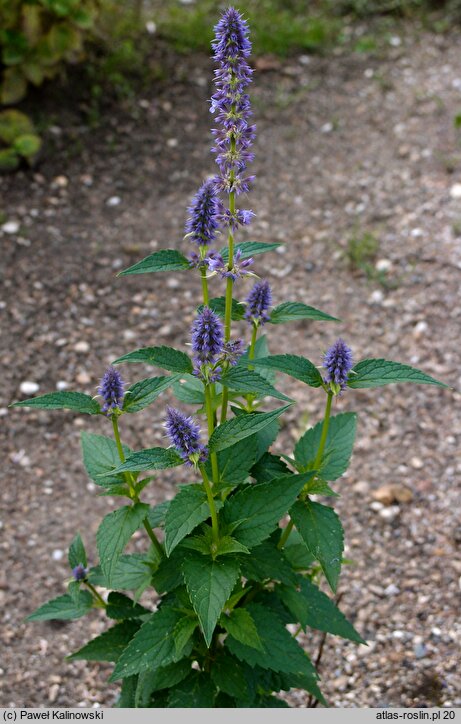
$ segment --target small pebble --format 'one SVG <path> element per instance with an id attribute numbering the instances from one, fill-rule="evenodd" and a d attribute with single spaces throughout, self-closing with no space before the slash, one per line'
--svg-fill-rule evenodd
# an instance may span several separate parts
<path id="1" fill-rule="evenodd" d="M 415 469 L 421 469 L 424 467 L 424 463 L 420 458 L 416 457 L 412 457 L 410 461 L 410 465 Z"/>
<path id="2" fill-rule="evenodd" d="M 157 27 L 156 23 L 153 21 L 147 21 L 145 25 L 146 31 L 151 35 L 155 34 Z"/>
<path id="3" fill-rule="evenodd" d="M 52 559 L 55 561 L 59 561 L 63 559 L 64 553 L 61 549 L 55 549 L 52 553 Z"/>
<path id="4" fill-rule="evenodd" d="M 323 124 L 320 130 L 321 130 L 322 133 L 327 134 L 332 132 L 334 127 L 333 124 L 334 123 L 328 122 L 324 124 Z"/>
<path id="5" fill-rule="evenodd" d="M 108 198 L 106 202 L 106 205 L 110 207 L 114 207 L 118 206 L 121 202 L 121 198 L 118 196 L 113 196 L 109 198 Z"/>
<path id="6" fill-rule="evenodd" d="M 457 183 L 452 186 L 450 190 L 450 194 L 451 198 L 457 200 L 461 199 L 461 183 Z M 15 233 L 13 232 L 8 232 L 11 233 Z"/>
<path id="7" fill-rule="evenodd" d="M 31 381 L 23 381 L 20 385 L 20 392 L 25 395 L 31 395 L 37 393 L 39 390 L 39 384 L 35 382 Z"/>
<path id="8" fill-rule="evenodd" d="M 85 341 L 84 340 L 77 342 L 74 346 L 74 350 L 77 352 L 81 352 L 85 353 L 89 351 L 90 349 L 90 345 Z"/>
<path id="9" fill-rule="evenodd" d="M 376 262 L 375 266 L 376 270 L 382 272 L 386 273 L 387 272 L 392 268 L 392 261 L 388 259 L 380 259 Z"/>
<path id="10" fill-rule="evenodd" d="M 395 584 L 391 583 L 384 590 L 384 594 L 389 597 L 400 593 L 400 590 Z"/>
<path id="11" fill-rule="evenodd" d="M 16 234 L 19 230 L 20 226 L 19 222 L 15 221 L 8 221 L 1 226 L 1 228 L 4 233 L 11 234 Z"/>
<path id="12" fill-rule="evenodd" d="M 384 293 L 380 290 L 374 290 L 370 296 L 369 300 L 371 304 L 380 304 L 383 302 L 384 298 Z"/>
<path id="13" fill-rule="evenodd" d="M 82 371 L 77 374 L 76 379 L 79 384 L 84 384 L 82 385 L 88 384 L 91 382 L 91 378 L 89 374 L 85 371 Z"/>
<path id="14" fill-rule="evenodd" d="M 428 651 L 427 648 L 424 643 L 417 643 L 414 647 L 414 653 L 416 658 L 419 659 L 423 658 L 427 655 Z"/>
<path id="15" fill-rule="evenodd" d="M 62 380 L 58 380 L 56 384 L 56 388 L 58 391 L 62 391 L 67 389 L 69 386 L 69 385 L 66 381 Z"/>
<path id="16" fill-rule="evenodd" d="M 399 516 L 400 512 L 400 508 L 397 506 L 389 506 L 391 507 L 384 508 L 379 511 L 379 516 L 383 519 L 388 522 L 392 522 L 394 520 Z"/>

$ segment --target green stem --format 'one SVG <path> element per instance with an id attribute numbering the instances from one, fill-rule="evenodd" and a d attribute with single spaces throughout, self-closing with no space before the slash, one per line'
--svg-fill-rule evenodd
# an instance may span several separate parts
<path id="1" fill-rule="evenodd" d="M 115 413 L 112 416 L 112 422 L 114 434 L 115 439 L 120 460 L 122 463 L 125 462 L 125 457 L 123 449 L 121 442 L 118 424 L 118 419 Z"/>
<path id="2" fill-rule="evenodd" d="M 212 522 L 212 529 L 213 541 L 217 546 L 219 542 L 219 528 L 217 514 L 214 500 L 209 480 L 205 469 L 203 465 L 198 465 L 202 475 L 203 483 L 209 505 Z"/>
<path id="3" fill-rule="evenodd" d="M 252 334 L 251 339 L 248 356 L 248 360 L 253 360 L 255 355 L 255 348 L 257 337 L 258 329 L 258 325 L 253 322 Z M 252 394 L 246 395 L 247 407 L 250 412 L 253 408 L 253 402 L 256 397 Z M 253 370 L 255 366 L 251 365 L 247 365 L 249 370 Z"/>
<path id="4" fill-rule="evenodd" d="M 292 520 L 291 519 L 288 523 L 281 536 L 279 542 L 277 546 L 278 549 L 282 549 L 284 546 L 289 537 L 294 526 L 294 524 Z"/>
<path id="5" fill-rule="evenodd" d="M 226 285 L 225 306 L 225 341 L 229 341 L 231 334 L 231 324 L 233 289 L 233 278 L 228 276 Z M 232 229 L 229 229 L 228 240 L 228 250 L 229 254 L 228 269 L 232 271 L 234 263 L 234 238 Z M 225 421 L 227 417 L 228 399 L 228 387 L 223 387 L 223 394 L 221 416 L 221 422 Z M 229 192 L 229 208 L 231 215 L 235 214 L 235 191 Z M 235 139 L 231 138 L 231 151 L 235 151 Z"/>
<path id="6" fill-rule="evenodd" d="M 151 526 L 149 522 L 146 517 L 143 522 L 144 527 L 150 539 L 160 558 L 164 558 L 164 551 Z"/>
<path id="7" fill-rule="evenodd" d="M 106 608 L 107 604 L 101 596 L 96 589 L 89 581 L 85 581 L 85 585 L 86 585 L 93 595 L 95 599 L 100 605 L 101 607 Z"/>
<path id="8" fill-rule="evenodd" d="M 208 435 L 210 439 L 214 429 L 214 418 L 213 413 L 211 392 L 210 385 L 206 384 L 205 387 L 205 401 L 207 418 L 208 426 Z M 213 483 L 217 484 L 219 480 L 219 470 L 218 465 L 217 454 L 212 452 L 210 455 L 210 459 L 212 470 L 212 475 Z"/>
<path id="9" fill-rule="evenodd" d="M 208 280 L 207 282 L 206 271 L 206 269 L 202 267 L 201 272 L 202 291 L 203 293 L 203 302 L 205 306 L 209 306 Z"/>

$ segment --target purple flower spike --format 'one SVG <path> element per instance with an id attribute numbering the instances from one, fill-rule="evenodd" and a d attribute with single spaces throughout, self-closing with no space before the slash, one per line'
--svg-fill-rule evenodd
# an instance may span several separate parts
<path id="1" fill-rule="evenodd" d="M 208 266 L 211 271 L 220 275 L 222 279 L 230 278 L 234 281 L 238 278 L 247 275 L 255 275 L 247 269 L 253 264 L 253 258 L 248 258 L 240 261 L 242 253 L 240 248 L 238 248 L 233 260 L 233 266 L 230 270 L 221 255 L 217 254 L 212 258 L 208 258 Z"/>
<path id="2" fill-rule="evenodd" d="M 124 383 L 118 370 L 113 367 L 109 367 L 105 373 L 98 389 L 98 393 L 102 396 L 104 403 L 102 410 L 110 415 L 110 412 L 116 409 L 120 409 L 124 395 Z"/>
<path id="3" fill-rule="evenodd" d="M 208 245 L 214 241 L 216 237 L 216 233 L 219 226 L 217 217 L 219 209 L 219 203 L 215 184 L 213 180 L 209 179 L 203 183 L 188 209 L 189 217 L 186 223 L 185 230 L 187 235 L 191 240 L 200 245 Z"/>
<path id="4" fill-rule="evenodd" d="M 334 394 L 338 394 L 346 388 L 349 373 L 353 365 L 352 352 L 342 339 L 338 339 L 327 351 L 324 357 L 323 366 L 326 370 L 326 375 L 324 379 L 325 383 L 329 384 L 331 389 Z"/>
<path id="5" fill-rule="evenodd" d="M 75 580 L 79 582 L 83 581 L 87 578 L 88 571 L 83 564 L 80 563 L 72 569 L 72 574 Z"/>
<path id="6" fill-rule="evenodd" d="M 195 362 L 199 366 L 206 364 L 213 365 L 222 351 L 224 339 L 224 327 L 219 317 L 208 307 L 204 307 L 193 323 L 192 328 L 192 347 Z"/>
<path id="7" fill-rule="evenodd" d="M 223 349 L 223 361 L 226 361 L 229 365 L 234 366 L 236 365 L 240 357 L 244 354 L 245 348 L 244 343 L 242 339 L 238 339 L 234 341 L 229 341 L 224 344 Z"/>
<path id="8" fill-rule="evenodd" d="M 188 417 L 180 411 L 171 407 L 167 407 L 167 419 L 165 425 L 169 436 L 172 442 L 186 463 L 190 465 L 205 461 L 208 456 L 207 449 L 200 441 L 200 428 L 194 421 L 192 417 Z"/>
<path id="9" fill-rule="evenodd" d="M 254 285 L 246 300 L 247 308 L 245 316 L 246 319 L 253 323 L 254 322 L 260 325 L 264 324 L 269 318 L 269 309 L 272 304 L 272 293 L 269 283 L 265 280 L 261 280 Z"/>

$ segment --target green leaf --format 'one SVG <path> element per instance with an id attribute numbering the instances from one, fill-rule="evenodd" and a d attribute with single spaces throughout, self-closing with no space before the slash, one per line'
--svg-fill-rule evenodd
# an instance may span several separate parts
<path id="1" fill-rule="evenodd" d="M 265 541 L 252 550 L 251 557 L 242 559 L 241 568 L 242 575 L 247 579 L 259 582 L 262 582 L 268 579 L 277 580 L 288 585 L 292 585 L 296 583 L 297 579 L 289 563 L 282 552 L 270 541 Z"/>
<path id="2" fill-rule="evenodd" d="M 143 672 L 149 669 L 155 669 L 172 663 L 176 659 L 174 641 L 171 632 L 182 616 L 180 612 L 174 610 L 170 607 L 161 606 L 159 610 L 153 614 L 149 620 L 142 625 L 119 658 L 110 680 L 113 681 Z"/>
<path id="3" fill-rule="evenodd" d="M 265 452 L 255 465 L 252 467 L 251 472 L 252 477 L 259 483 L 268 482 L 273 479 L 285 475 L 290 474 L 290 470 L 280 457 L 267 452 Z"/>
<path id="4" fill-rule="evenodd" d="M 258 446 L 256 436 L 251 436 L 218 453 L 219 483 L 220 488 L 231 487 L 242 482 L 247 478 L 256 458 Z M 210 476 L 211 474 L 211 463 L 208 461 L 206 466 Z"/>
<path id="5" fill-rule="evenodd" d="M 317 309 L 300 302 L 284 302 L 273 309 L 270 316 L 269 322 L 273 324 L 278 324 L 307 319 L 321 321 L 330 321 L 339 322 L 340 320 Z"/>
<path id="6" fill-rule="evenodd" d="M 169 249 L 163 249 L 153 253 L 130 267 L 118 273 L 118 276 L 124 276 L 134 274 L 138 274 L 158 272 L 179 271 L 183 271 L 191 268 L 189 260 L 177 250 Z"/>
<path id="7" fill-rule="evenodd" d="M 125 482 L 123 476 L 114 474 L 113 470 L 120 464 L 120 459 L 116 443 L 113 439 L 105 436 L 82 431 L 81 436 L 81 442 L 84 465 L 89 476 L 96 484 L 106 486 L 114 484 L 122 484 Z M 129 455 L 131 451 L 127 446 L 123 445 L 123 450 L 125 455 Z M 106 474 L 106 476 L 103 480 L 100 476 Z"/>
<path id="8" fill-rule="evenodd" d="M 26 407 L 55 410 L 56 409 L 67 409 L 86 414 L 94 415 L 101 414 L 101 409 L 99 403 L 94 399 L 85 393 L 66 391 L 55 392 L 11 404 L 11 407 Z"/>
<path id="9" fill-rule="evenodd" d="M 210 675 L 204 672 L 193 671 L 189 676 L 170 691 L 168 703 L 169 708 L 212 708 L 214 703 L 215 692 L 214 688 L 211 684 Z"/>
<path id="10" fill-rule="evenodd" d="M 248 647 L 264 650 L 254 621 L 249 611 L 244 608 L 237 608 L 231 611 L 229 615 L 223 614 L 220 619 L 219 624 L 236 640 Z"/>
<path id="11" fill-rule="evenodd" d="M 139 528 L 143 521 L 147 517 L 149 510 L 149 505 L 142 503 L 137 503 L 131 506 L 125 506 L 105 516 L 99 527 L 96 536 L 97 547 L 100 559 L 101 568 L 110 586 L 112 587 L 112 579 L 115 573 L 118 560 L 123 550 L 135 531 Z"/>
<path id="12" fill-rule="evenodd" d="M 166 516 L 171 500 L 166 500 L 152 507 L 151 506 L 148 516 L 148 521 L 152 528 L 164 527 Z"/>
<path id="13" fill-rule="evenodd" d="M 332 508 L 310 501 L 302 502 L 298 500 L 290 510 L 290 515 L 297 529 L 304 541 L 308 549 L 320 564 L 331 588 L 335 593 L 341 568 L 343 550 L 344 546 L 344 535 L 342 526 L 338 516 Z"/>
<path id="14" fill-rule="evenodd" d="M 221 649 L 215 660 L 214 664 L 211 668 L 211 677 L 215 685 L 223 692 L 237 699 L 242 699 L 248 697 L 248 685 L 243 671 L 239 661 L 232 656 L 229 652 Z"/>
<path id="15" fill-rule="evenodd" d="M 263 429 L 275 420 L 292 405 L 286 405 L 271 412 L 265 413 L 259 413 L 255 412 L 241 415 L 225 422 L 215 429 L 209 441 L 208 447 L 210 452 L 217 452 L 233 445 L 241 440 L 246 438 Z"/>
<path id="16" fill-rule="evenodd" d="M 197 554 L 190 554 L 184 561 L 182 567 L 183 575 L 190 599 L 199 620 L 206 644 L 209 648 L 215 627 L 225 604 L 230 595 L 239 576 L 239 563 L 235 557 L 220 557 L 216 560 Z"/>
<path id="17" fill-rule="evenodd" d="M 14 150 L 20 155 L 29 160 L 34 158 L 42 146 L 42 142 L 39 136 L 35 134 L 24 134 L 15 139 L 13 146 Z"/>
<path id="18" fill-rule="evenodd" d="M 12 148 L 2 148 L 0 151 L 0 172 L 9 172 L 14 170 L 19 167 L 20 162 L 20 158 Z"/>
<path id="19" fill-rule="evenodd" d="M 159 668 L 154 671 L 146 671 L 139 675 L 138 684 L 136 691 L 135 704 L 136 708 L 145 707 L 149 708 L 151 695 L 155 692 L 163 689 L 167 689 L 174 686 L 183 680 L 190 674 L 191 668 L 191 662 L 187 660 L 174 662 L 164 667 Z"/>
<path id="20" fill-rule="evenodd" d="M 145 408 L 156 399 L 167 389 L 179 380 L 179 375 L 171 375 L 144 379 L 130 386 L 125 393 L 123 404 L 123 411 L 129 413 L 137 412 Z"/>
<path id="21" fill-rule="evenodd" d="M 183 538 L 187 535 L 199 524 L 206 520 L 210 517 L 210 510 L 205 491 L 201 485 L 193 485 L 183 486 L 170 503 L 165 521 L 165 549 L 168 556 Z"/>
<path id="22" fill-rule="evenodd" d="M 120 694 L 115 705 L 116 708 L 135 708 L 135 699 L 138 682 L 138 676 L 133 676 L 127 678 L 123 680 L 121 687 Z"/>
<path id="23" fill-rule="evenodd" d="M 312 362 L 306 358 L 300 356 L 289 354 L 273 355 L 255 360 L 252 364 L 258 368 L 269 369 L 281 372 L 301 381 L 310 386 L 316 388 L 321 387 L 323 383 L 321 374 Z"/>
<path id="24" fill-rule="evenodd" d="M 347 470 L 352 452 L 356 431 L 356 413 L 342 413 L 330 418 L 328 433 L 323 456 L 318 472 L 323 480 L 336 480 Z M 314 463 L 319 446 L 323 427 L 323 420 L 305 432 L 297 443 L 294 450 L 294 455 L 298 470 L 302 471 L 314 468 Z"/>
<path id="25" fill-rule="evenodd" d="M 257 398 L 262 398 L 266 396 L 270 396 L 281 400 L 293 402 L 290 398 L 278 391 L 260 375 L 257 372 L 249 370 L 242 366 L 230 367 L 227 372 L 223 374 L 220 381 L 222 385 L 236 392 L 243 393 L 253 393 Z"/>
<path id="26" fill-rule="evenodd" d="M 248 347 L 244 354 L 239 358 L 238 365 L 248 367 L 248 365 L 254 365 L 254 360 L 269 357 L 269 350 L 267 342 L 267 335 L 263 335 L 257 338 L 254 350 L 253 360 L 249 360 L 249 354 L 250 348 Z M 274 384 L 276 379 L 276 371 L 269 369 L 265 369 L 261 367 L 261 368 L 257 370 L 259 374 L 271 384 Z"/>
<path id="27" fill-rule="evenodd" d="M 127 621 L 122 623 L 117 624 L 92 640 L 74 653 L 67 657 L 68 660 L 111 661 L 115 663 L 140 627 L 140 623 L 136 621 Z"/>
<path id="28" fill-rule="evenodd" d="M 225 296 L 210 299 L 208 306 L 219 316 L 224 319 L 226 303 Z M 241 321 L 244 317 L 246 309 L 245 305 L 232 298 L 231 317 L 232 321 Z M 202 304 L 197 308 L 197 312 L 201 312 L 205 306 Z"/>
<path id="29" fill-rule="evenodd" d="M 365 359 L 360 362 L 353 368 L 349 374 L 348 386 L 355 389 L 371 388 L 383 386 L 392 383 L 406 383 L 429 384 L 448 388 L 449 386 L 439 381 L 419 370 L 408 365 L 382 359 Z"/>
<path id="30" fill-rule="evenodd" d="M 119 475 L 124 472 L 155 470 L 161 470 L 177 466 L 184 463 L 184 461 L 175 448 L 163 448 L 157 447 L 134 452 L 128 455 L 123 463 L 118 462 L 116 467 L 108 472 L 102 473 L 99 477 L 105 477 L 109 475 Z"/>
<path id="31" fill-rule="evenodd" d="M 224 555 L 235 553 L 249 554 L 250 552 L 247 547 L 242 544 L 231 536 L 225 535 L 220 538 L 216 551 L 215 556 Z"/>
<path id="32" fill-rule="evenodd" d="M 119 364 L 123 362 L 133 363 L 138 362 L 154 366 L 171 371 L 181 373 L 192 373 L 193 369 L 192 362 L 187 354 L 179 350 L 165 346 L 153 347 L 142 348 L 129 353 L 115 360 L 112 364 Z"/>
<path id="33" fill-rule="evenodd" d="M 302 538 L 296 529 L 293 529 L 288 538 L 283 549 L 284 554 L 294 570 L 306 570 L 310 568 L 315 561 L 315 559 L 308 549 Z"/>
<path id="34" fill-rule="evenodd" d="M 77 600 L 67 593 L 49 601 L 41 606 L 25 619 L 28 621 L 65 620 L 80 618 L 88 612 L 93 606 L 93 598 L 89 592 L 80 590 Z"/>
<path id="35" fill-rule="evenodd" d="M 181 377 L 181 380 L 174 383 L 173 388 L 173 392 L 178 400 L 187 404 L 203 406 L 205 402 L 204 386 L 202 381 L 191 375 L 188 374 Z"/>
<path id="36" fill-rule="evenodd" d="M 258 634 L 263 646 L 262 650 L 247 646 L 238 641 L 230 634 L 225 641 L 225 646 L 241 661 L 245 661 L 252 667 L 257 666 L 279 672 L 303 674 L 316 678 L 316 672 L 309 658 L 297 642 L 286 629 L 283 623 L 273 611 L 257 603 L 252 602 L 246 607 L 255 622 Z"/>
<path id="37" fill-rule="evenodd" d="M 145 608 L 127 596 L 117 591 L 113 591 L 109 593 L 108 600 L 108 604 L 106 608 L 106 614 L 109 618 L 121 620 L 138 618 L 147 614 L 152 614 L 151 610 Z"/>
<path id="38" fill-rule="evenodd" d="M 175 643 L 175 647 L 176 655 L 178 658 L 182 655 L 185 648 L 186 647 L 199 624 L 198 619 L 189 617 L 183 617 L 176 625 L 172 633 Z"/>
<path id="39" fill-rule="evenodd" d="M 282 587 L 280 594 L 282 601 L 293 615 L 295 621 L 300 623 L 304 629 L 308 626 L 313 629 L 327 632 L 358 643 L 366 643 L 338 608 L 333 601 L 308 579 L 299 578 L 300 590 L 298 591 L 293 588 Z"/>
<path id="40" fill-rule="evenodd" d="M 68 560 L 71 570 L 80 564 L 86 568 L 87 564 L 87 557 L 84 545 L 82 541 L 81 537 L 79 533 L 77 533 L 70 545 L 68 553 Z"/>
<path id="41" fill-rule="evenodd" d="M 128 590 L 136 590 L 150 583 L 152 575 L 152 571 L 143 554 L 121 555 L 117 562 L 111 578 L 112 586 L 117 589 Z M 101 567 L 98 566 L 91 569 L 89 575 L 89 579 L 92 584 L 101 586 L 108 589 L 110 586 L 106 576 L 102 572 Z"/>
<path id="42" fill-rule="evenodd" d="M 250 241 L 237 244 L 234 248 L 234 257 L 239 248 L 241 252 L 241 260 L 242 260 L 270 251 L 272 251 L 282 245 L 281 243 L 266 243 Z M 229 255 L 228 248 L 227 246 L 220 250 L 220 253 L 225 263 L 228 263 Z"/>
<path id="43" fill-rule="evenodd" d="M 288 511 L 313 473 L 309 472 L 304 474 L 283 476 L 267 483 L 251 485 L 240 491 L 226 501 L 223 511 L 225 520 L 229 525 L 234 523 L 238 525 L 233 532 L 234 537 L 249 548 L 256 546 L 271 534 L 282 516 Z"/>
<path id="44" fill-rule="evenodd" d="M 184 551 L 182 546 L 176 548 L 171 554 L 169 558 L 162 559 L 157 569 L 152 577 L 152 584 L 159 594 L 172 591 L 183 584 L 183 579 L 181 571 L 181 565 L 184 558 Z"/>

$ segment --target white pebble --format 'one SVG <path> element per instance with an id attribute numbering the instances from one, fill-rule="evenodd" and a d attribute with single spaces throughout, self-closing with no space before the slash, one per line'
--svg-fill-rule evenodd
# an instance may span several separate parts
<path id="1" fill-rule="evenodd" d="M 135 339 L 137 335 L 135 331 L 130 329 L 125 329 L 123 332 L 123 336 L 125 340 L 129 341 Z"/>
<path id="2" fill-rule="evenodd" d="M 423 461 L 420 458 L 416 457 L 412 457 L 410 461 L 411 466 L 415 469 L 422 469 L 424 465 Z"/>
<path id="3" fill-rule="evenodd" d="M 156 23 L 153 21 L 147 21 L 145 25 L 146 29 L 147 32 L 152 35 L 156 33 L 157 27 Z"/>
<path id="4" fill-rule="evenodd" d="M 391 36 L 389 40 L 389 44 L 394 47 L 398 47 L 401 45 L 402 41 L 400 37 L 398 36 Z"/>
<path id="5" fill-rule="evenodd" d="M 334 123 L 328 122 L 324 124 L 323 124 L 320 130 L 321 130 L 322 133 L 327 134 L 332 132 L 334 127 L 333 124 Z"/>
<path id="6" fill-rule="evenodd" d="M 461 183 L 456 183 L 451 187 L 450 191 L 450 195 L 452 199 L 456 199 L 457 200 L 461 199 Z"/>
<path id="7" fill-rule="evenodd" d="M 392 261 L 388 259 L 379 259 L 376 263 L 375 267 L 377 271 L 384 272 L 389 272 L 392 267 Z"/>
<path id="8" fill-rule="evenodd" d="M 90 347 L 90 345 L 85 341 L 83 340 L 78 342 L 74 345 L 74 349 L 76 352 L 80 352 L 85 353 L 89 351 Z"/>
<path id="9" fill-rule="evenodd" d="M 170 148 L 176 148 L 178 145 L 178 140 L 175 138 L 169 138 L 167 141 L 167 146 Z"/>
<path id="10" fill-rule="evenodd" d="M 374 511 L 375 512 L 380 512 L 384 507 L 382 503 L 378 501 L 373 501 L 370 505 L 370 509 Z"/>
<path id="11" fill-rule="evenodd" d="M 64 553 L 61 549 L 55 549 L 52 553 L 52 559 L 55 561 L 59 561 L 63 559 Z"/>
<path id="12" fill-rule="evenodd" d="M 373 292 L 370 296 L 369 300 L 371 304 L 380 304 L 383 302 L 384 298 L 384 294 L 382 291 L 377 289 L 373 291 Z"/>
<path id="13" fill-rule="evenodd" d="M 35 394 L 39 389 L 39 384 L 35 382 L 31 381 L 23 381 L 20 385 L 20 392 L 23 394 L 28 395 Z"/>
<path id="14" fill-rule="evenodd" d="M 121 202 L 121 198 L 118 196 L 113 196 L 109 198 L 108 198 L 106 202 L 106 205 L 110 207 L 114 207 L 119 205 Z"/>
<path id="15" fill-rule="evenodd" d="M 62 380 L 59 380 L 56 384 L 56 389 L 60 391 L 66 390 L 69 386 L 69 385 L 66 381 Z"/>
<path id="16" fill-rule="evenodd" d="M 19 222 L 15 221 L 9 221 L 5 223 L 4 223 L 1 228 L 4 233 L 11 234 L 16 234 L 19 230 L 20 226 Z"/>
<path id="17" fill-rule="evenodd" d="M 385 596 L 391 596 L 396 595 L 400 593 L 400 589 L 394 584 L 392 583 L 388 585 L 384 591 Z"/>
<path id="18" fill-rule="evenodd" d="M 388 522 L 392 522 L 400 514 L 400 510 L 399 506 L 391 506 L 383 508 L 379 512 L 379 516 L 383 519 Z"/>

